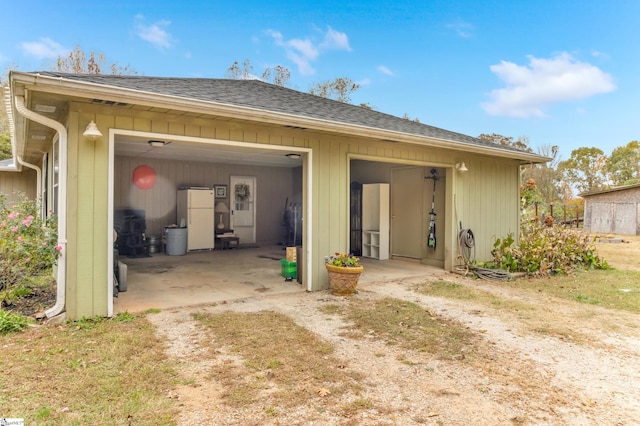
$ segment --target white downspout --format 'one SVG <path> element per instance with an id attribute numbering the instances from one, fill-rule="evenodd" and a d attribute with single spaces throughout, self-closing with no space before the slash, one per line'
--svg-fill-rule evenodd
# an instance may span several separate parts
<path id="1" fill-rule="evenodd" d="M 37 200 L 41 200 L 41 192 L 42 192 L 41 188 L 42 184 L 41 177 L 41 168 L 32 164 L 28 163 L 23 160 L 21 156 L 17 155 L 16 157 L 19 164 L 32 169 L 36 171 L 37 179 L 37 185 L 36 198 Z"/>
<path id="2" fill-rule="evenodd" d="M 67 236 L 67 149 L 68 136 L 66 129 L 61 123 L 36 113 L 26 108 L 23 96 L 15 96 L 15 106 L 17 111 L 26 118 L 51 128 L 55 130 L 59 136 L 59 165 L 58 200 L 58 244 L 62 247 L 58 261 L 58 267 L 56 280 L 57 284 L 57 291 L 56 302 L 54 306 L 45 311 L 46 316 L 50 318 L 63 312 L 65 306 L 66 284 L 66 268 Z"/>

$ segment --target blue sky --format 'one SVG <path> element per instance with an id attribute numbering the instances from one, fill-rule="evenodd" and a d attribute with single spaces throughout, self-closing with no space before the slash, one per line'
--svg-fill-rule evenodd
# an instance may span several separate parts
<path id="1" fill-rule="evenodd" d="M 418 119 L 424 123 L 473 136 L 489 132 L 515 137 L 527 136 L 532 147 L 559 145 L 562 160 L 578 147 L 598 147 L 609 155 L 613 149 L 639 139 L 640 64 L 640 2 L 636 0 L 542 0 L 480 1 L 464 0 L 382 1 L 315 1 L 311 6 L 298 1 L 120 1 L 95 2 L 77 1 L 50 2 L 23 0 L 3 4 L 3 29 L 0 41 L 0 65 L 4 68 L 16 65 L 23 71 L 50 69 L 53 59 L 78 45 L 85 51 L 103 52 L 110 64 L 130 65 L 143 75 L 222 78 L 232 62 L 249 59 L 257 75 L 267 67 L 283 65 L 291 71 L 291 87 L 305 92 L 314 83 L 346 76 L 362 85 L 352 98 L 352 103 L 368 103 L 378 111 Z"/>

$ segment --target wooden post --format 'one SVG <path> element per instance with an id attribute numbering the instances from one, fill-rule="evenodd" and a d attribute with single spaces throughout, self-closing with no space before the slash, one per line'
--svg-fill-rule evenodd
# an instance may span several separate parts
<path id="1" fill-rule="evenodd" d="M 565 226 L 567 225 L 567 217 L 566 206 L 567 208 L 566 204 L 563 204 L 563 212 L 564 222 L 562 222 L 566 225 Z"/>
<path id="2" fill-rule="evenodd" d="M 579 205 L 576 205 L 576 228 L 579 228 L 579 222 L 580 224 L 579 215 Z"/>

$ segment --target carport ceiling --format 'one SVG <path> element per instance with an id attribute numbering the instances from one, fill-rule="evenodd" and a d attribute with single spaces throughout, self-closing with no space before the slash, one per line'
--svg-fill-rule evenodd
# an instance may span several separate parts
<path id="1" fill-rule="evenodd" d="M 138 137 L 118 135 L 115 139 L 115 156 L 121 156 L 160 159 L 175 161 L 220 163 L 229 164 L 256 165 L 278 167 L 298 167 L 302 165 L 301 159 L 287 157 L 288 151 L 274 150 L 255 148 L 246 148 L 190 142 L 166 140 L 167 144 L 159 147 L 150 146 L 149 141 L 155 139 L 151 137 L 142 138 Z"/>

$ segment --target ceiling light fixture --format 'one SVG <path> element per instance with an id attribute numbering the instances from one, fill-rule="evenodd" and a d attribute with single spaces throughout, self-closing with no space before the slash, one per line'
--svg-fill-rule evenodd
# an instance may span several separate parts
<path id="1" fill-rule="evenodd" d="M 155 147 L 162 147 L 169 144 L 170 142 L 159 140 L 149 140 L 148 142 L 150 146 Z"/>
<path id="2" fill-rule="evenodd" d="M 102 134 L 97 127 L 96 123 L 92 120 L 91 120 L 89 124 L 87 126 L 83 134 L 83 136 L 90 140 L 95 141 L 99 138 L 103 136 Z"/>
<path id="3" fill-rule="evenodd" d="M 296 159 L 296 160 L 301 158 L 301 154 L 295 153 L 289 153 L 284 155 L 290 159 Z"/>

